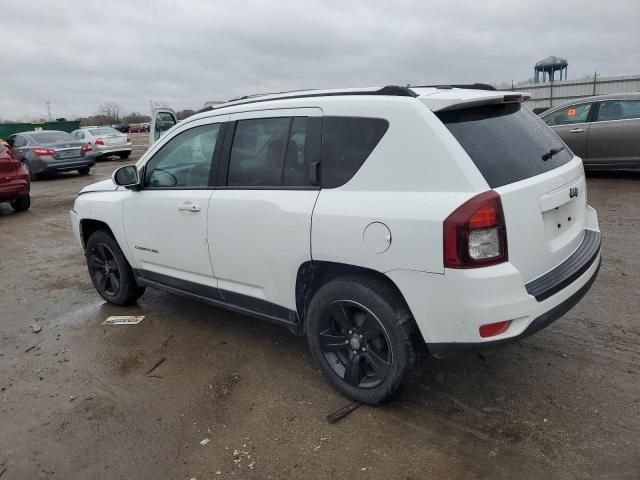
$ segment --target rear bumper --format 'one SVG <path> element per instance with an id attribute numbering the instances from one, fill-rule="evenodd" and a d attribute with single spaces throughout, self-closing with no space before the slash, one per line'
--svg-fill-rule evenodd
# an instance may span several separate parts
<path id="1" fill-rule="evenodd" d="M 132 150 L 132 143 L 125 143 L 127 144 L 113 145 L 108 145 L 102 146 L 98 145 L 93 147 L 93 155 L 97 157 L 103 155 L 121 153 L 130 153 Z"/>
<path id="2" fill-rule="evenodd" d="M 386 274 L 400 289 L 432 354 L 439 357 L 447 356 L 465 350 L 475 350 L 517 340 L 527 336 L 550 324 L 564 314 L 580 300 L 589 289 L 598 274 L 600 263 L 600 238 L 595 211 L 591 210 L 591 221 L 580 247 L 560 265 L 540 278 L 525 284 L 519 272 L 513 264 L 507 263 L 479 269 L 460 270 L 447 269 L 445 275 L 403 270 L 391 271 Z M 479 326 L 509 320 L 511 324 L 505 332 L 488 338 L 480 337 Z"/>
<path id="3" fill-rule="evenodd" d="M 95 165 L 95 159 L 91 157 L 78 157 L 69 159 L 59 160 L 53 158 L 49 159 L 44 158 L 31 161 L 31 170 L 33 174 L 61 172 L 75 170 L 86 167 L 91 167 Z"/>
<path id="4" fill-rule="evenodd" d="M 481 343 L 459 343 L 455 342 L 447 343 L 428 343 L 428 348 L 432 355 L 441 358 L 464 352 L 490 348 L 520 340 L 529 336 L 546 327 L 560 318 L 575 306 L 585 295 L 589 290 L 594 282 L 598 274 L 600 266 L 600 256 L 598 252 L 598 260 L 596 266 L 595 271 L 583 286 L 579 288 L 576 292 L 548 311 L 535 318 L 526 328 L 523 332 L 515 336 L 503 339 L 483 342 Z"/>
<path id="5" fill-rule="evenodd" d="M 29 187 L 27 182 L 17 182 L 13 183 L 0 184 L 0 202 L 12 201 L 20 197 L 29 195 Z"/>

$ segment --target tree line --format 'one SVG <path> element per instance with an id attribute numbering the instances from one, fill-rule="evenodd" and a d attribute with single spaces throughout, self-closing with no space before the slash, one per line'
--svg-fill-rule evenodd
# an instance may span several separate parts
<path id="1" fill-rule="evenodd" d="M 97 125 L 134 124 L 150 122 L 151 118 L 149 115 L 142 114 L 138 112 L 132 112 L 125 115 L 119 104 L 112 102 L 106 102 L 100 105 L 96 114 L 78 119 L 82 126 L 91 125 Z M 193 110 L 187 109 L 176 112 L 179 121 L 196 113 Z"/>
<path id="2" fill-rule="evenodd" d="M 106 102 L 101 104 L 95 114 L 84 117 L 75 118 L 74 120 L 78 120 L 82 126 L 97 125 L 95 126 L 122 124 L 137 124 L 150 122 L 151 118 L 149 115 L 136 112 L 125 114 L 120 105 L 115 102 Z M 178 120 L 182 120 L 194 114 L 195 110 L 185 109 L 176 112 Z M 30 123 L 30 121 L 25 122 L 6 119 L 0 119 L 0 124 L 23 123 Z M 56 118 L 55 121 L 64 121 L 69 118 Z M 44 118 L 39 118 L 37 122 L 43 122 L 48 121 Z"/>

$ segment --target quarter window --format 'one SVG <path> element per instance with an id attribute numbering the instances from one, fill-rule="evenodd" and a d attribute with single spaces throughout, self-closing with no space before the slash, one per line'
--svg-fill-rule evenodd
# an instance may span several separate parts
<path id="1" fill-rule="evenodd" d="M 25 137 L 18 135 L 15 138 L 15 144 L 14 142 L 15 147 L 22 147 L 26 146 L 28 142 L 27 141 Z"/>
<path id="2" fill-rule="evenodd" d="M 547 125 L 552 126 L 565 125 L 579 123 L 586 123 L 592 106 L 591 102 L 586 104 L 574 105 L 563 108 L 543 118 L 544 121 Z"/>
<path id="3" fill-rule="evenodd" d="M 188 188 L 207 187 L 209 183 L 210 172 L 215 161 L 213 157 L 221 124 L 210 124 L 192 128 L 177 135 L 163 146 L 146 165 L 145 179 L 144 186 L 151 188 Z"/>
<path id="4" fill-rule="evenodd" d="M 324 117 L 323 121 L 322 136 L 321 181 L 323 188 L 332 188 L 342 186 L 351 179 L 360 168 L 387 131 L 389 125 L 386 120 L 377 118 L 351 117 Z"/>
<path id="5" fill-rule="evenodd" d="M 619 120 L 640 118 L 640 100 L 613 100 L 611 101 L 605 101 L 600 104 L 599 108 L 597 121 L 602 121 Z"/>

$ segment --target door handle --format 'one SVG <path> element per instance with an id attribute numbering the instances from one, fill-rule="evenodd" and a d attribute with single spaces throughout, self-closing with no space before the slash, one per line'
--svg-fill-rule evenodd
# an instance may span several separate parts
<path id="1" fill-rule="evenodd" d="M 187 203 L 182 203 L 184 204 L 179 204 L 177 208 L 182 211 L 199 212 L 201 211 L 201 206 L 197 204 Z"/>
<path id="2" fill-rule="evenodd" d="M 575 128 L 570 130 L 570 133 L 581 133 L 586 131 L 586 129 L 584 128 Z"/>

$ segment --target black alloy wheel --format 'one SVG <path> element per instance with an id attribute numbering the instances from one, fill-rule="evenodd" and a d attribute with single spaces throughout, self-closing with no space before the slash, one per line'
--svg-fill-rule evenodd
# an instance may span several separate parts
<path id="1" fill-rule="evenodd" d="M 378 405 L 390 400 L 408 384 L 417 365 L 422 340 L 414 320 L 403 298 L 390 282 L 382 277 L 358 274 L 334 278 L 319 288 L 310 301 L 305 317 L 305 328 L 308 342 L 312 355 L 325 374 L 328 381 L 344 395 L 354 400 L 373 405 Z"/>
<path id="2" fill-rule="evenodd" d="M 359 388 L 374 388 L 383 383 L 389 374 L 393 359 L 392 347 L 388 335 L 379 319 L 365 307 L 356 302 L 349 300 L 339 300 L 332 303 L 326 310 L 319 324 L 318 338 L 321 351 L 328 364 L 337 375 L 351 386 Z"/>
<path id="3" fill-rule="evenodd" d="M 121 273 L 113 251 L 104 243 L 96 243 L 90 252 L 88 260 L 89 270 L 95 285 L 101 293 L 109 297 L 114 297 L 118 296 L 121 286 Z"/>

